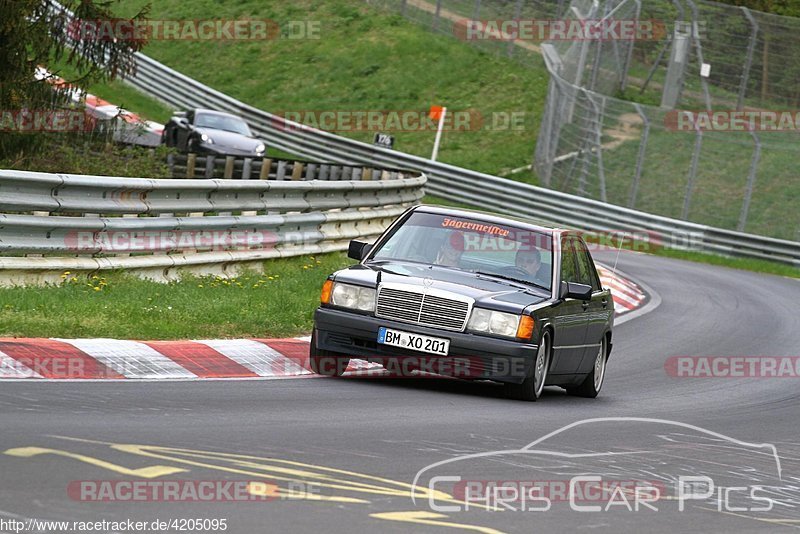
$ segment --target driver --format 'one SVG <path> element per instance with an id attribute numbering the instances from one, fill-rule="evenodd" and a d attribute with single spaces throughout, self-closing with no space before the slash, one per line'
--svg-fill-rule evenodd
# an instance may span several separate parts
<path id="1" fill-rule="evenodd" d="M 542 264 L 540 251 L 534 247 L 524 248 L 517 251 L 515 259 L 515 264 L 517 268 L 521 269 L 534 278 L 537 278 Z"/>

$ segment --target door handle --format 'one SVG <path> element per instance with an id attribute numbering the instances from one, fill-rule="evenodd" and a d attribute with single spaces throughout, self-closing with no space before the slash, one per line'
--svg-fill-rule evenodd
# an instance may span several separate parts
<path id="1" fill-rule="evenodd" d="M 589 307 L 589 302 L 583 302 L 582 304 L 583 310 L 587 310 Z"/>
<path id="2" fill-rule="evenodd" d="M 608 305 L 608 300 L 605 298 L 604 297 L 601 301 L 603 308 L 606 308 Z"/>

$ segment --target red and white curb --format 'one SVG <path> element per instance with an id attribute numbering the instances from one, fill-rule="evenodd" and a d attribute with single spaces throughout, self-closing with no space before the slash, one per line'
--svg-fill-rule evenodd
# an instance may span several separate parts
<path id="1" fill-rule="evenodd" d="M 113 136 L 114 141 L 124 143 L 152 147 L 160 146 L 164 125 L 154 121 L 146 120 L 135 113 L 122 108 L 74 86 L 69 86 L 72 101 L 77 104 L 83 103 L 88 114 L 99 120 L 106 121 L 116 120 Z M 46 79 L 54 85 L 66 85 L 66 80 L 54 75 L 42 66 L 36 68 L 35 76 L 37 80 Z"/>
<path id="2" fill-rule="evenodd" d="M 0 379 L 81 380 L 154 380 L 311 378 L 319 377 L 310 370 L 308 362 L 309 337 L 301 338 L 170 341 L 139 341 L 108 339 L 86 339 L 0 338 Z M 622 323 L 646 312 L 645 308 L 654 308 L 660 300 L 655 293 L 646 294 L 641 285 L 604 267 L 599 268 L 604 287 L 611 288 L 617 317 L 616 324 Z M 359 360 L 352 360 L 345 375 L 380 376 L 387 374 L 382 366 Z"/>
<path id="3" fill-rule="evenodd" d="M 603 287 L 610 288 L 615 305 L 616 316 L 618 317 L 634 311 L 645 305 L 647 301 L 647 295 L 640 285 L 617 272 L 615 272 L 604 266 L 598 264 L 598 271 Z"/>

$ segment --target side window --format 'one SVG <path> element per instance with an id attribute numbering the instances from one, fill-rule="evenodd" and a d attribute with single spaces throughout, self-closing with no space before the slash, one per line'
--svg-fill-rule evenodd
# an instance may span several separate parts
<path id="1" fill-rule="evenodd" d="M 591 257 L 585 244 L 581 239 L 574 239 L 573 242 L 576 252 L 578 267 L 578 281 L 583 284 L 591 286 L 595 291 L 600 290 L 600 285 L 593 264 Z"/>
<path id="2" fill-rule="evenodd" d="M 578 276 L 576 268 L 575 253 L 570 239 L 562 239 L 561 244 L 561 282 L 578 282 Z"/>

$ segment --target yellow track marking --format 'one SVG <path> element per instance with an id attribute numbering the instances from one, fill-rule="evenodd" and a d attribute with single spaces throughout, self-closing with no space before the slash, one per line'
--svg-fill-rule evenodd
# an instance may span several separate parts
<path id="1" fill-rule="evenodd" d="M 5 450 L 4 454 L 17 457 L 29 458 L 45 454 L 50 454 L 67 457 L 124 475 L 146 478 L 150 479 L 187 471 L 186 469 L 168 466 L 157 465 L 134 469 L 128 468 L 93 457 L 61 450 L 55 449 L 35 447 L 22 447 Z"/>

